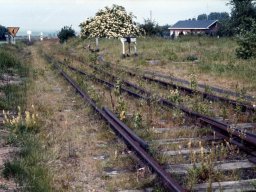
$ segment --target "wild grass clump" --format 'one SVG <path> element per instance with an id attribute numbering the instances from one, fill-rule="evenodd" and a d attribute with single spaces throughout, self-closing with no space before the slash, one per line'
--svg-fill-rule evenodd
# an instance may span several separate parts
<path id="1" fill-rule="evenodd" d="M 21 76 L 22 77 L 24 77 L 28 75 L 28 68 L 25 66 L 27 65 L 22 65 L 22 64 L 19 57 L 15 54 L 11 53 L 14 52 L 19 51 L 14 48 L 14 50 L 10 50 L 6 48 L 7 49 L 0 49 L 0 75 L 4 73 L 13 74 L 17 74 Z M 23 56 L 25 55 L 21 55 L 21 59 Z M 22 53 L 20 54 L 24 54 L 26 53 Z"/>
<path id="2" fill-rule="evenodd" d="M 4 124 L 5 128 L 9 130 L 8 143 L 18 147 L 20 149 L 17 155 L 12 161 L 8 161 L 4 164 L 4 168 L 2 173 L 4 177 L 8 179 L 13 177 L 22 189 L 22 191 L 48 191 L 52 191 L 50 184 L 51 182 L 51 178 L 48 171 L 41 162 L 43 162 L 46 158 L 46 151 L 42 148 L 42 144 L 39 142 L 38 135 L 35 134 L 39 131 L 39 122 L 38 115 L 35 113 L 34 106 L 32 106 L 32 111 L 28 111 L 22 112 L 20 107 L 18 107 L 18 115 L 13 115 L 9 112 L 3 111 L 4 117 Z"/>
<path id="3" fill-rule="evenodd" d="M 51 181 L 51 178 L 48 171 L 43 164 L 39 163 L 43 161 L 46 155 L 40 144 L 34 134 L 28 133 L 21 134 L 16 134 L 16 144 L 22 149 L 13 161 L 8 161 L 4 164 L 4 168 L 2 172 L 3 176 L 8 179 L 13 178 L 19 185 L 21 191 L 27 191 L 32 192 L 36 191 L 41 192 L 48 192 L 53 190 L 50 185 Z"/>
<path id="4" fill-rule="evenodd" d="M 4 93 L 5 97 L 1 97 L 0 100 L 0 109 L 11 110 L 15 110 L 17 106 L 21 106 L 23 109 L 26 103 L 26 91 L 23 90 L 26 90 L 26 84 L 22 83 L 18 85 L 11 85 L 11 84 L 1 87 L 0 86 L 0 91 Z"/>
<path id="5" fill-rule="evenodd" d="M 2 69 L 13 68 L 21 65 L 20 61 L 16 58 L 9 52 L 8 51 L 0 50 L 0 69 Z"/>
<path id="6" fill-rule="evenodd" d="M 38 117 L 34 110 L 34 107 L 32 106 L 33 112 L 28 111 L 22 112 L 20 107 L 18 107 L 18 114 L 14 115 L 9 112 L 3 111 L 4 117 L 4 124 L 5 128 L 9 130 L 8 143 L 14 146 L 16 146 L 20 149 L 18 153 L 12 161 L 8 161 L 4 164 L 4 168 L 2 173 L 5 178 L 14 178 L 18 183 L 22 190 L 20 191 L 52 191 L 50 184 L 51 182 L 51 178 L 48 171 L 42 163 L 47 157 L 45 149 L 43 149 L 38 137 L 37 133 L 39 130 L 39 125 L 40 125 Z"/>

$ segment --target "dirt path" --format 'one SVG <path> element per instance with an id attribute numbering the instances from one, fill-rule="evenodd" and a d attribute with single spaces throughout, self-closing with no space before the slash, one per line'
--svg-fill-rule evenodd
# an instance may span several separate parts
<path id="1" fill-rule="evenodd" d="M 105 181 L 102 177 L 102 161 L 95 160 L 94 157 L 109 152 L 103 147 L 106 142 L 101 136 L 102 128 L 103 130 L 102 122 L 97 120 L 91 112 L 91 109 L 83 102 L 79 96 L 75 94 L 73 89 L 64 81 L 38 53 L 38 46 L 33 46 L 29 48 L 32 54 L 32 62 L 34 69 L 33 73 L 35 80 L 29 94 L 28 105 L 34 105 L 39 114 L 40 118 L 43 120 L 42 124 L 41 137 L 50 153 L 46 164 L 51 170 L 54 180 L 53 182 L 54 190 L 61 191 L 84 191 L 88 192 L 95 191 L 102 192 L 107 191 Z"/>

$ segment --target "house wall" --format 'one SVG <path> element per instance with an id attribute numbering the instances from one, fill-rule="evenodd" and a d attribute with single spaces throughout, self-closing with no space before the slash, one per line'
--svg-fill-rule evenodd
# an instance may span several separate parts
<path id="1" fill-rule="evenodd" d="M 208 29 L 206 33 L 212 35 L 216 35 L 216 34 L 220 28 L 220 24 L 219 23 L 215 23 L 215 24 L 211 26 L 209 30 Z"/>
<path id="2" fill-rule="evenodd" d="M 206 33 L 206 30 L 198 29 L 180 29 L 178 30 L 170 30 L 170 35 L 171 37 L 174 33 L 176 38 L 177 37 L 181 34 L 179 33 L 181 33 L 185 34 L 183 35 L 192 34 L 199 34 Z"/>

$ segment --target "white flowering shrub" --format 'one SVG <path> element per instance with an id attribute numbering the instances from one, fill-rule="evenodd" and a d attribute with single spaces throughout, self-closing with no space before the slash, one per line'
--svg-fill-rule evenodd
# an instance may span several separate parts
<path id="1" fill-rule="evenodd" d="M 81 37 L 84 38 L 102 37 L 111 38 L 116 38 L 128 36 L 138 36 L 142 34 L 142 30 L 140 30 L 140 29 L 132 19 L 136 17 L 131 13 L 127 13 L 124 7 L 118 5 L 114 5 L 111 7 L 105 7 L 104 9 L 100 9 L 96 14 L 95 17 L 89 18 L 87 18 L 87 20 L 80 24 L 81 30 Z"/>

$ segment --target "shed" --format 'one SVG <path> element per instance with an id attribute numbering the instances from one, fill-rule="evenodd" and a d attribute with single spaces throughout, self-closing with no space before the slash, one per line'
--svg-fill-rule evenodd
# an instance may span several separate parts
<path id="1" fill-rule="evenodd" d="M 219 28 L 219 25 L 218 20 L 186 20 L 182 21 L 179 21 L 171 27 L 167 29 L 171 30 L 170 31 L 170 35 L 176 37 L 180 35 L 193 34 L 204 34 L 215 35 L 217 32 Z"/>

